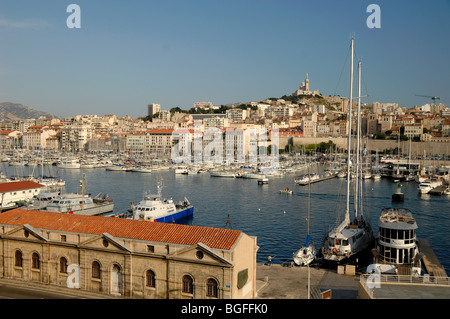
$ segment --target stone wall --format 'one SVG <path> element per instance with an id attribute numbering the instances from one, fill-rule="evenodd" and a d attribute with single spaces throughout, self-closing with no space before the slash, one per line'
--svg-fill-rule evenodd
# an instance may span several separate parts
<path id="1" fill-rule="evenodd" d="M 284 149 L 289 144 L 295 146 L 315 144 L 331 141 L 336 144 L 338 148 L 347 149 L 347 137 L 331 138 L 313 138 L 291 137 L 279 137 L 280 149 Z M 450 143 L 440 142 L 411 142 L 411 155 L 420 155 L 423 147 L 424 154 L 428 156 L 437 155 L 450 155 Z M 384 140 L 362 139 L 362 145 L 366 144 L 366 147 L 369 151 L 382 153 L 385 150 L 390 151 L 390 154 L 397 154 L 393 151 L 400 145 L 396 140 Z M 401 141 L 400 146 L 401 153 L 407 155 L 409 154 L 409 141 Z M 352 139 L 352 148 L 355 144 L 356 139 Z"/>

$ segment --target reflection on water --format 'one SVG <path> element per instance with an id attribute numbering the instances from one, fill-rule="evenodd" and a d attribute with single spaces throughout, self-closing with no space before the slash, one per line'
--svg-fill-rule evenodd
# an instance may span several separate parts
<path id="1" fill-rule="evenodd" d="M 258 262 L 264 262 L 269 254 L 275 257 L 273 262 L 283 262 L 291 260 L 293 252 L 305 243 L 307 227 L 308 186 L 297 186 L 294 182 L 295 175 L 287 175 L 283 177 L 270 179 L 269 185 L 258 185 L 255 179 L 235 179 L 212 177 L 207 173 L 192 175 L 176 175 L 173 170 L 154 172 L 147 174 L 107 171 L 103 169 L 83 170 L 58 170 L 53 168 L 54 173 L 66 181 L 66 192 L 81 191 L 79 186 L 82 173 L 86 175 L 87 191 L 94 196 L 100 192 L 109 194 L 115 203 L 115 212 L 123 212 L 130 208 L 130 202 L 140 202 L 145 191 L 152 191 L 162 177 L 164 185 L 163 195 L 177 202 L 186 197 L 195 206 L 194 217 L 184 222 L 195 225 L 224 228 L 231 221 L 231 228 L 241 230 L 249 235 L 258 237 Z M 449 196 L 418 195 L 417 184 L 413 182 L 403 184 L 402 190 L 406 200 L 402 203 L 392 203 L 391 198 L 398 184 L 388 180 L 382 179 L 377 181 L 369 180 L 363 181 L 363 202 L 367 207 L 364 211 L 376 233 L 379 215 L 383 207 L 402 207 L 411 209 L 418 225 L 418 237 L 429 239 L 440 261 L 446 269 L 450 269 L 450 257 L 448 251 L 449 240 L 446 235 L 450 233 L 450 216 L 448 212 Z M 310 230 L 312 240 L 319 246 L 323 236 L 330 224 L 342 221 L 337 219 L 337 215 L 343 216 L 345 208 L 345 196 L 346 188 L 345 179 L 335 179 L 311 184 L 311 207 Z M 279 190 L 287 186 L 294 191 L 293 195 L 280 194 Z M 12 172 L 7 166 L 3 171 Z M 352 215 L 353 206 L 349 209 Z"/>

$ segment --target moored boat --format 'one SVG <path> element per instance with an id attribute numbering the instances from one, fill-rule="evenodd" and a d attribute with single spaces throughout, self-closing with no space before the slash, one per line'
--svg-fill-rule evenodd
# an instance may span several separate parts
<path id="1" fill-rule="evenodd" d="M 88 195 L 84 194 L 74 193 L 68 193 L 57 196 L 50 201 L 47 206 L 42 209 L 47 211 L 54 212 L 74 214 L 93 215 L 104 215 L 113 211 L 114 205 L 113 201 L 106 195 L 100 194 L 93 198 Z"/>
<path id="2" fill-rule="evenodd" d="M 410 272 L 410 274 L 421 275 L 421 255 L 418 248 L 416 237 L 416 230 L 418 227 L 414 218 L 410 210 L 403 208 L 385 208 L 381 210 L 381 215 L 379 219 L 376 245 L 373 250 L 374 256 L 374 265 L 370 268 L 375 269 L 381 273 L 397 273 L 400 267 L 402 272 Z"/>
<path id="3" fill-rule="evenodd" d="M 324 261 L 336 264 L 348 262 L 372 248 L 374 242 L 373 233 L 370 222 L 365 219 L 358 203 L 361 195 L 358 184 L 359 182 L 358 169 L 356 169 L 355 187 L 355 193 L 353 197 L 354 205 L 354 217 L 352 221 L 350 218 L 350 181 L 352 160 L 351 156 L 352 134 L 348 134 L 347 149 L 347 186 L 346 207 L 343 221 L 338 226 L 334 227 L 325 234 L 322 244 L 321 251 Z M 356 137 L 357 137 L 356 146 L 356 168 L 358 168 L 359 164 L 360 151 L 359 151 L 361 119 L 360 113 L 361 105 L 361 63 L 359 60 L 358 65 L 359 76 L 358 87 L 358 109 Z M 348 127 L 352 127 L 353 83 L 353 68 L 354 46 L 354 40 L 352 37 L 351 44 L 350 81 L 350 98 L 348 112 Z"/>
<path id="4" fill-rule="evenodd" d="M 293 193 L 293 191 L 287 187 L 286 187 L 280 190 L 281 195 L 282 194 L 292 195 Z"/>
<path id="5" fill-rule="evenodd" d="M 186 198 L 175 205 L 172 199 L 166 199 L 162 197 L 161 191 L 163 186 L 161 182 L 159 185 L 156 185 L 157 190 L 157 194 L 145 193 L 143 198 L 136 206 L 132 205 L 131 209 L 127 213 L 118 215 L 117 217 L 130 218 L 138 220 L 170 223 L 193 215 L 194 208 Z"/>

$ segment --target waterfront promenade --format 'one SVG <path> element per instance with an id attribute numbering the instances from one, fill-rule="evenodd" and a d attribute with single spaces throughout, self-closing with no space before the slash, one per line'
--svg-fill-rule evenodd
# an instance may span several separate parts
<path id="1" fill-rule="evenodd" d="M 308 293 L 308 268 L 295 266 L 291 267 L 285 267 L 280 264 L 273 264 L 269 266 L 259 263 L 257 266 L 257 283 L 256 287 L 259 299 L 307 299 Z M 332 292 L 332 299 L 357 299 L 358 293 L 359 276 L 340 275 L 331 270 L 320 268 L 310 267 L 310 283 L 312 293 L 316 295 L 331 288 Z"/>

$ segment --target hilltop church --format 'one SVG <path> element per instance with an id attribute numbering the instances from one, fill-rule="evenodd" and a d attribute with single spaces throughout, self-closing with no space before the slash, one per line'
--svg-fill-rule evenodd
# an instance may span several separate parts
<path id="1" fill-rule="evenodd" d="M 298 90 L 292 94 L 297 96 L 304 95 L 315 96 L 320 95 L 319 90 L 310 91 L 309 84 L 308 73 L 306 73 L 306 78 L 304 82 L 302 82 Z"/>

